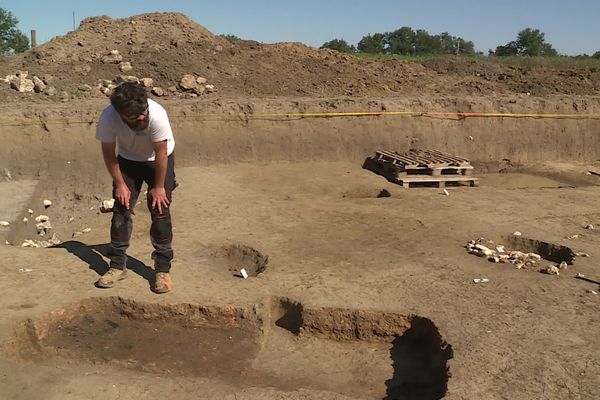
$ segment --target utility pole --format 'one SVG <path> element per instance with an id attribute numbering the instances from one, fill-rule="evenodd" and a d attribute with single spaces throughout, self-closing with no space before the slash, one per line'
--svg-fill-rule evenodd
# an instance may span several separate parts
<path id="1" fill-rule="evenodd" d="M 72 14 L 73 30 L 73 32 L 76 28 L 75 27 L 75 13 L 73 10 Z"/>
<path id="2" fill-rule="evenodd" d="M 32 48 L 36 46 L 37 45 L 36 40 L 36 30 L 31 30 L 31 46 Z"/>

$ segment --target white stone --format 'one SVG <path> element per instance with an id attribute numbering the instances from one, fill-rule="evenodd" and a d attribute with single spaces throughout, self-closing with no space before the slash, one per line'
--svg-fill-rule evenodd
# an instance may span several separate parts
<path id="1" fill-rule="evenodd" d="M 103 200 L 99 208 L 102 213 L 105 213 L 112 212 L 114 207 L 115 199 L 112 199 L 108 200 Z"/>
<path id="2" fill-rule="evenodd" d="M 102 57 L 101 62 L 105 64 L 116 64 L 120 63 L 123 59 L 122 55 L 119 54 L 118 50 L 112 50 L 109 55 L 106 55 Z"/>
<path id="3" fill-rule="evenodd" d="M 557 277 L 560 273 L 559 268 L 553 265 L 548 265 L 544 270 L 545 273 L 552 275 L 557 275 Z"/>
<path id="4" fill-rule="evenodd" d="M 36 76 L 33 77 L 34 87 L 34 91 L 37 93 L 42 93 L 44 92 L 46 88 L 46 84 L 39 78 Z"/>
<path id="5" fill-rule="evenodd" d="M 182 78 L 180 82 L 180 87 L 185 90 L 191 90 L 196 88 L 197 86 L 196 78 L 192 75 L 190 74 L 185 74 Z"/>
<path id="6" fill-rule="evenodd" d="M 11 224 L 7 221 L 0 221 L 0 226 L 8 226 Z"/>
<path id="7" fill-rule="evenodd" d="M 140 79 L 140 81 L 143 85 L 145 87 L 150 87 L 152 86 L 154 81 L 153 80 L 152 78 L 144 78 Z"/>
<path id="8" fill-rule="evenodd" d="M 47 199 L 45 199 L 44 201 L 43 199 L 43 204 L 45 208 L 47 208 L 51 206 L 52 205 L 52 201 L 51 201 Z"/>
<path id="9" fill-rule="evenodd" d="M 23 220 L 24 223 L 27 223 L 28 222 L 28 218 L 26 217 L 24 217 Z"/>
<path id="10" fill-rule="evenodd" d="M 81 231 L 84 233 L 88 233 L 91 232 L 91 228 L 85 228 Z"/>
<path id="11" fill-rule="evenodd" d="M 119 65 L 119 70 L 122 72 L 128 72 L 132 70 L 133 68 L 130 62 L 121 62 Z"/>
<path id="12" fill-rule="evenodd" d="M 215 91 L 216 90 L 214 85 L 210 84 L 206 85 L 204 87 L 207 93 L 211 93 Z"/>
<path id="13" fill-rule="evenodd" d="M 521 236 L 522 234 L 521 232 L 517 231 L 516 231 L 512 234 L 515 236 Z"/>
<path id="14" fill-rule="evenodd" d="M 31 216 L 33 214 L 33 210 L 32 209 L 28 209 L 28 212 Z"/>
<path id="15" fill-rule="evenodd" d="M 594 229 L 594 226 L 591 224 L 587 224 L 585 227 L 585 229 L 592 230 Z"/>
<path id="16" fill-rule="evenodd" d="M 35 85 L 33 81 L 22 77 L 18 77 L 10 82 L 12 88 L 16 90 L 21 93 L 32 92 L 34 89 Z"/>
<path id="17" fill-rule="evenodd" d="M 49 220 L 49 217 L 45 215 L 40 215 L 35 218 L 36 223 L 38 223 L 45 222 Z"/>
<path id="18" fill-rule="evenodd" d="M 205 84 L 207 83 L 207 79 L 203 77 L 198 77 L 197 79 L 196 77 L 196 82 L 201 85 Z"/>
<path id="19" fill-rule="evenodd" d="M 568 266 L 567 262 L 563 261 L 559 264 L 558 268 L 560 269 L 560 270 L 568 268 Z"/>
<path id="20" fill-rule="evenodd" d="M 159 97 L 164 96 L 164 90 L 160 87 L 153 87 L 151 91 L 153 94 Z"/>
<path id="21" fill-rule="evenodd" d="M 494 252 L 487 247 L 480 244 L 476 244 L 475 247 L 483 253 L 484 255 L 489 257 L 494 255 Z"/>

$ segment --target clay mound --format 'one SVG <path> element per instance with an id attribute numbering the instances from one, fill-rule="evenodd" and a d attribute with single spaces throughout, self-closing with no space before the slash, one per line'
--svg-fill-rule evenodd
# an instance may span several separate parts
<path id="1" fill-rule="evenodd" d="M 232 45 L 228 41 L 211 33 L 206 29 L 179 13 L 152 13 L 121 19 L 112 19 L 105 16 L 86 18 L 78 29 L 64 36 L 60 36 L 43 45 L 39 46 L 13 58 L 13 65 L 28 71 L 29 75 L 54 76 L 54 82 L 59 89 L 71 91 L 83 84 L 94 86 L 101 79 L 113 79 L 119 75 L 123 75 L 116 64 L 106 64 L 102 62 L 102 57 L 117 49 L 123 57 L 123 61 L 132 63 L 133 70 L 124 74 L 140 77 L 152 77 L 161 83 L 175 84 L 183 74 L 192 72 L 193 67 L 207 63 L 206 57 Z"/>
<path id="2" fill-rule="evenodd" d="M 21 70 L 28 71 L 29 76 L 52 77 L 52 85 L 58 90 L 55 96 L 31 93 L 19 93 L 0 82 L 0 96 L 7 102 L 64 100 L 94 97 L 105 98 L 97 87 L 102 80 L 112 81 L 123 75 L 154 79 L 153 86 L 165 88 L 168 96 L 188 96 L 175 89 L 185 74 L 203 77 L 216 88 L 216 96 L 245 96 L 338 97 L 343 96 L 370 97 L 440 95 L 453 96 L 484 96 L 528 93 L 535 96 L 555 94 L 580 95 L 596 95 L 600 93 L 600 68 L 552 68 L 544 66 L 515 66 L 492 60 L 447 56 L 420 63 L 359 57 L 327 49 L 318 49 L 298 43 L 263 44 L 253 41 L 229 42 L 179 13 L 151 13 L 116 20 L 105 16 L 86 18 L 77 30 L 15 56 L 0 58 L 0 78 Z M 123 73 L 117 64 L 102 61 L 113 50 L 118 50 L 123 62 L 131 63 L 132 70 Z"/>

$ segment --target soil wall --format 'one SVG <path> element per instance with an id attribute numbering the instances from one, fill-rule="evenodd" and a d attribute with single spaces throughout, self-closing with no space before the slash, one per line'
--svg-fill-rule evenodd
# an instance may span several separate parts
<path id="1" fill-rule="evenodd" d="M 342 160 L 361 162 L 379 149 L 404 151 L 412 147 L 436 149 L 464 156 L 476 163 L 497 162 L 507 158 L 516 164 L 533 164 L 546 161 L 591 162 L 600 158 L 600 119 L 584 118 L 486 117 L 461 117 L 454 115 L 425 115 L 335 116 L 335 113 L 360 112 L 458 112 L 572 114 L 600 114 L 600 97 L 584 97 L 532 98 L 524 96 L 508 98 L 465 98 L 344 99 L 314 100 L 280 99 L 180 100 L 163 102 L 169 113 L 177 141 L 176 155 L 179 165 L 205 165 L 236 162 L 264 163 L 273 161 Z M 105 174 L 98 143 L 94 139 L 95 123 L 106 101 L 94 101 L 81 104 L 69 103 L 18 109 L 0 109 L 0 170 L 7 169 L 13 177 L 59 176 L 66 170 L 76 168 L 87 173 L 86 182 L 97 173 Z M 326 117 L 303 117 L 279 115 L 287 113 L 331 113 Z"/>

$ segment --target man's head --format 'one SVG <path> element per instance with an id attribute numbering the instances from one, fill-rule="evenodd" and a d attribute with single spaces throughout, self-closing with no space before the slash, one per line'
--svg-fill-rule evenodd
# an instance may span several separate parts
<path id="1" fill-rule="evenodd" d="M 141 84 L 130 82 L 125 82 L 115 88 L 110 98 L 111 104 L 119 114 L 122 120 L 133 130 L 142 130 L 148 127 L 149 122 L 148 113 L 148 96 L 146 90 Z"/>

